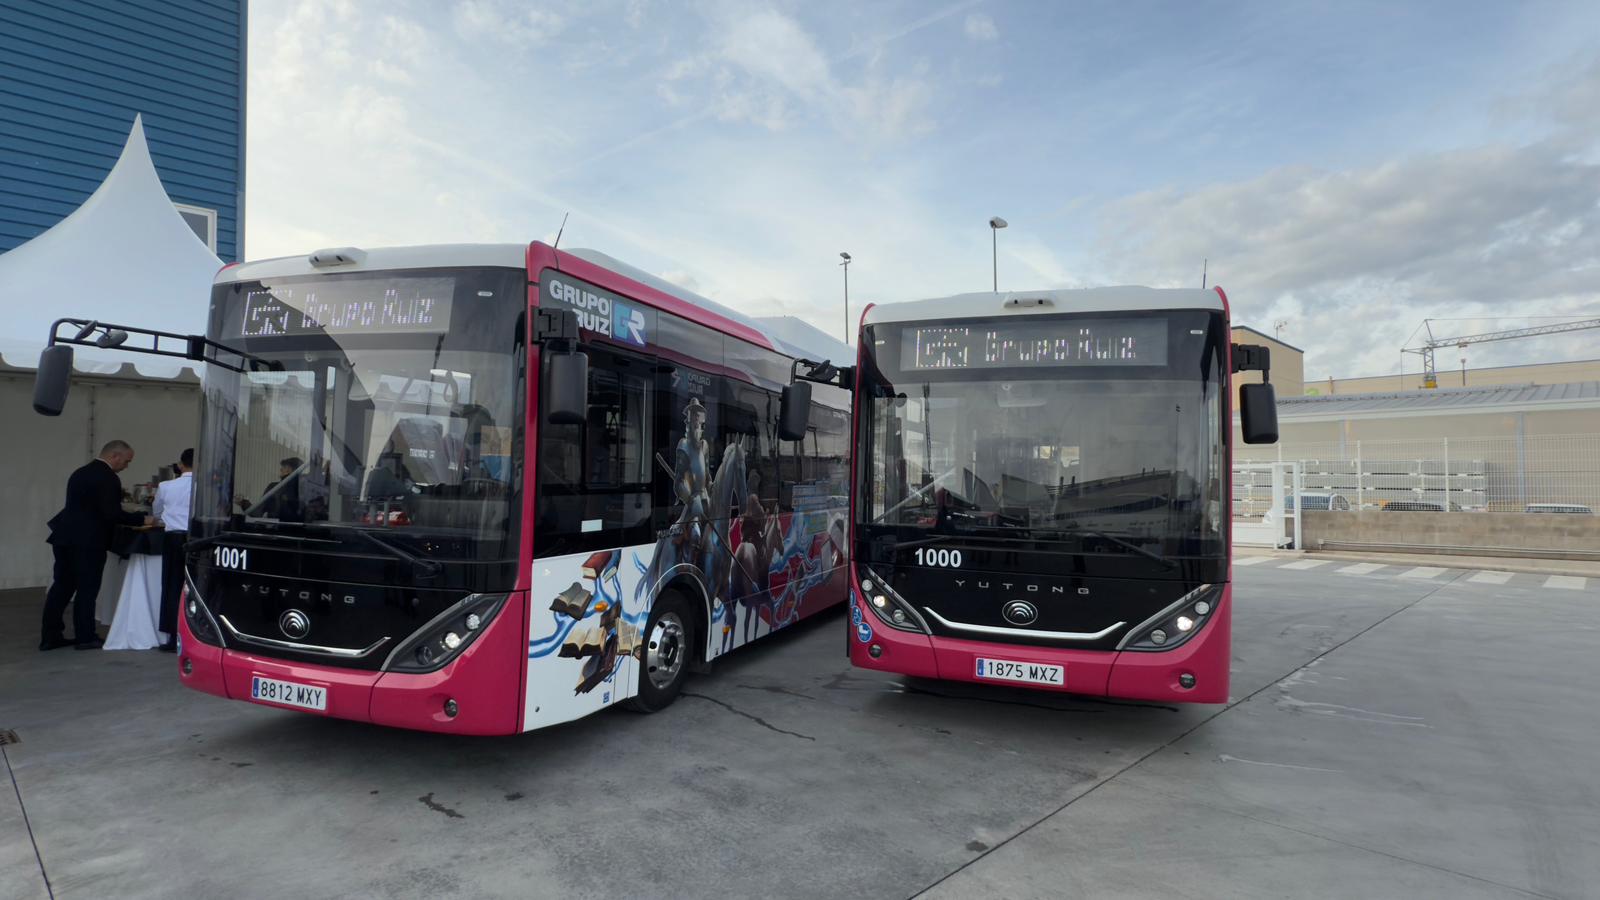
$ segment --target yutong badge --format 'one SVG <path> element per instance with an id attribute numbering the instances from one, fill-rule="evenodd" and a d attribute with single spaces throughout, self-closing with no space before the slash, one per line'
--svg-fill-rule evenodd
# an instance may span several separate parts
<path id="1" fill-rule="evenodd" d="M 543 284 L 544 302 L 573 309 L 577 313 L 579 326 L 583 329 L 638 346 L 645 346 L 647 342 L 645 316 L 642 310 L 607 291 L 565 275 L 556 274 L 546 277 Z"/>

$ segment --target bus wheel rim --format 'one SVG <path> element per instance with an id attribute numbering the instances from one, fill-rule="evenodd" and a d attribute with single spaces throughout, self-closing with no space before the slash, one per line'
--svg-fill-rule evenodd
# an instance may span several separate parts
<path id="1" fill-rule="evenodd" d="M 669 612 L 663 615 L 655 624 L 648 638 L 645 657 L 647 675 L 655 689 L 665 689 L 675 681 L 683 667 L 686 644 L 684 626 L 677 614 Z"/>

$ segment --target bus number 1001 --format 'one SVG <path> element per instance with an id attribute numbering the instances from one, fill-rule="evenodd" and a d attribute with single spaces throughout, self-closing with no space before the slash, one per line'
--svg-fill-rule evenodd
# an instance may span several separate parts
<path id="1" fill-rule="evenodd" d="M 214 565 L 220 568 L 243 570 L 248 570 L 247 557 L 248 550 L 223 547 L 214 547 Z"/>
<path id="2" fill-rule="evenodd" d="M 917 564 L 927 566 L 959 568 L 962 564 L 962 553 L 958 550 L 918 548 L 915 552 Z"/>

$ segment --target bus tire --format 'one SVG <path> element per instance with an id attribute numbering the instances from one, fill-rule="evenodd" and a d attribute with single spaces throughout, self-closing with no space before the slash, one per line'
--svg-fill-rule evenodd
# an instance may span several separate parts
<path id="1" fill-rule="evenodd" d="M 687 677 L 696 645 L 695 620 L 683 595 L 673 591 L 665 591 L 658 596 L 642 635 L 637 692 L 626 704 L 632 710 L 643 713 L 656 712 L 670 705 L 678 696 Z"/>

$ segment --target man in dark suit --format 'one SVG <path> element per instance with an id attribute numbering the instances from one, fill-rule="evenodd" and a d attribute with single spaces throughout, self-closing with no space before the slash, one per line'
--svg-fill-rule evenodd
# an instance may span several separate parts
<path id="1" fill-rule="evenodd" d="M 95 603 L 101 584 L 107 551 L 117 525 L 152 525 L 152 517 L 122 511 L 122 486 L 117 474 L 128 467 L 134 457 L 134 450 L 124 441 L 112 440 L 103 447 L 98 457 L 74 472 L 68 480 L 65 507 L 49 521 L 54 558 L 53 581 L 44 604 L 40 650 L 48 650 L 72 644 L 79 651 L 102 646 L 95 629 Z M 70 600 L 74 606 L 74 639 L 64 638 L 64 611 Z"/>

